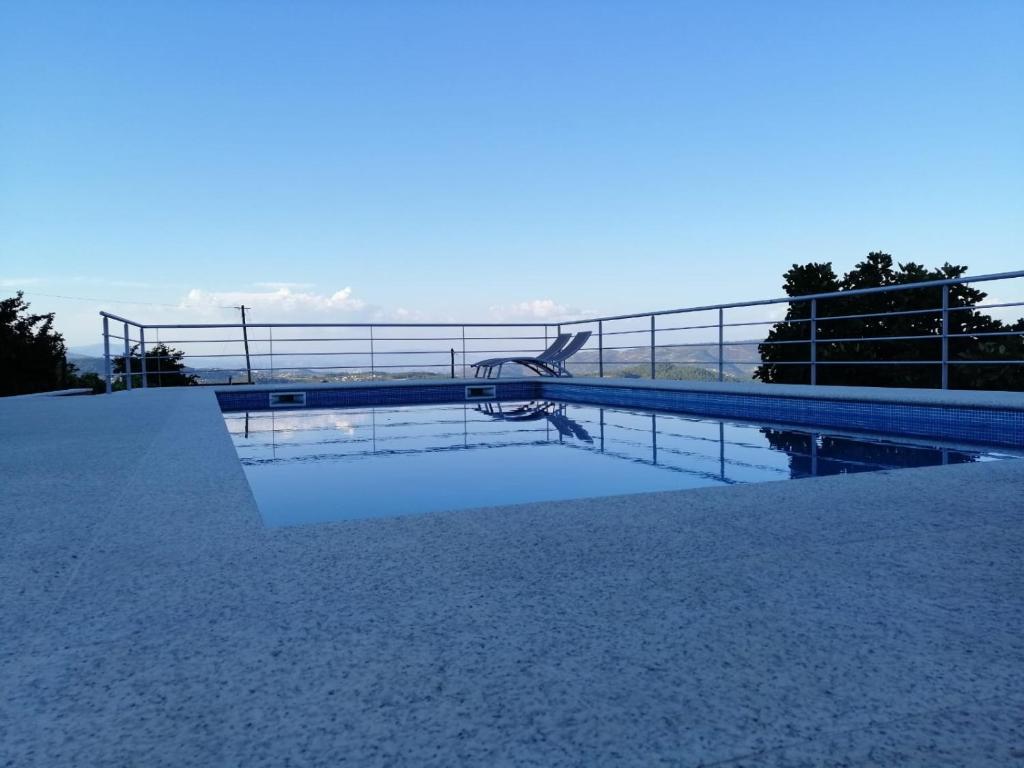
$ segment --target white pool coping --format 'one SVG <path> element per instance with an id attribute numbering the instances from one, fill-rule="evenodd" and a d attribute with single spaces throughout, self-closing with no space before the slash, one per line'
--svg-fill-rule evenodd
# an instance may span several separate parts
<path id="1" fill-rule="evenodd" d="M 1024 464 L 1017 460 L 273 529 L 264 528 L 217 404 L 215 388 L 184 388 L 93 397 L 0 399 L 0 476 L 4 485 L 0 545 L 0 691 L 0 765 L 223 764 L 493 765 L 704 764 L 1004 765 L 1018 759 L 1024 744 L 1024 529 Z M 941 393 L 899 391 L 899 402 L 1020 408 L 1020 393 Z M 619 381 L 630 386 L 794 392 L 788 386 Z M 822 387 L 830 397 L 891 402 L 894 393 Z"/>

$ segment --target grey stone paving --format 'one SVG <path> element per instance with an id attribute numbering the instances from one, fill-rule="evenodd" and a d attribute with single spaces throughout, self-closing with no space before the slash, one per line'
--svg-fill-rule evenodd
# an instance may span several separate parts
<path id="1" fill-rule="evenodd" d="M 329 765 L 851 765 L 1024 765 L 1024 462 L 1010 461 L 276 529 L 264 528 L 210 390 L 123 393 L 108 397 L 0 400 L 0 529 L 0 766 Z"/>

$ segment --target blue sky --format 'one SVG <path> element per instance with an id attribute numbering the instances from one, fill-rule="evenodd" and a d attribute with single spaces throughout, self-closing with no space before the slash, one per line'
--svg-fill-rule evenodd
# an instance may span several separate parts
<path id="1" fill-rule="evenodd" d="M 450 320 L 533 318 L 580 312 L 619 312 L 778 295 L 782 274 L 794 261 L 829 260 L 845 270 L 870 250 L 887 250 L 900 260 L 968 263 L 974 273 L 1024 268 L 1024 2 L 490 2 L 184 2 L 10 2 L 0 6 L 0 294 L 23 287 L 36 310 L 53 311 L 71 343 L 95 342 L 100 306 L 142 319 L 202 320 L 228 312 L 217 308 L 245 300 L 263 320 L 400 318 Z M 72 301 L 51 295 L 93 297 L 104 301 Z"/>

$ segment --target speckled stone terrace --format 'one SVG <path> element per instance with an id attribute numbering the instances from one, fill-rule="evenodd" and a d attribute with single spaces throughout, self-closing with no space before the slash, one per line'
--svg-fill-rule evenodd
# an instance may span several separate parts
<path id="1" fill-rule="evenodd" d="M 1024 762 L 1024 461 L 1006 461 L 281 528 L 264 527 L 224 423 L 215 387 L 135 391 L 100 397 L 39 397 L 0 399 L 0 528 L 0 766 L 219 765 L 537 765 L 840 765 L 1005 766 Z M 902 391 L 899 402 L 1024 413 L 1022 394 Z M 754 394 L 864 403 L 890 402 L 892 391 L 750 385 Z M 741 392 L 737 385 L 630 382 L 630 386 L 706 393 Z M 574 385 L 607 391 L 610 382 L 573 380 Z"/>

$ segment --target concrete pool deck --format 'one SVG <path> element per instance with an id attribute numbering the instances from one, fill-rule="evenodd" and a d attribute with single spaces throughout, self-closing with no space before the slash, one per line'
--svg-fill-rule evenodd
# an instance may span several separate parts
<path id="1" fill-rule="evenodd" d="M 0 399 L 0 475 L 3 485 L 0 527 L 0 765 L 900 765 L 1011 765 L 1024 763 L 1024 463 L 1018 460 L 274 529 L 264 528 L 211 388 L 125 392 L 110 397 Z M 1022 404 L 1022 395 L 963 393 L 964 397 Z M 961 402 L 956 394 L 900 393 L 901 399 L 940 396 Z"/>

